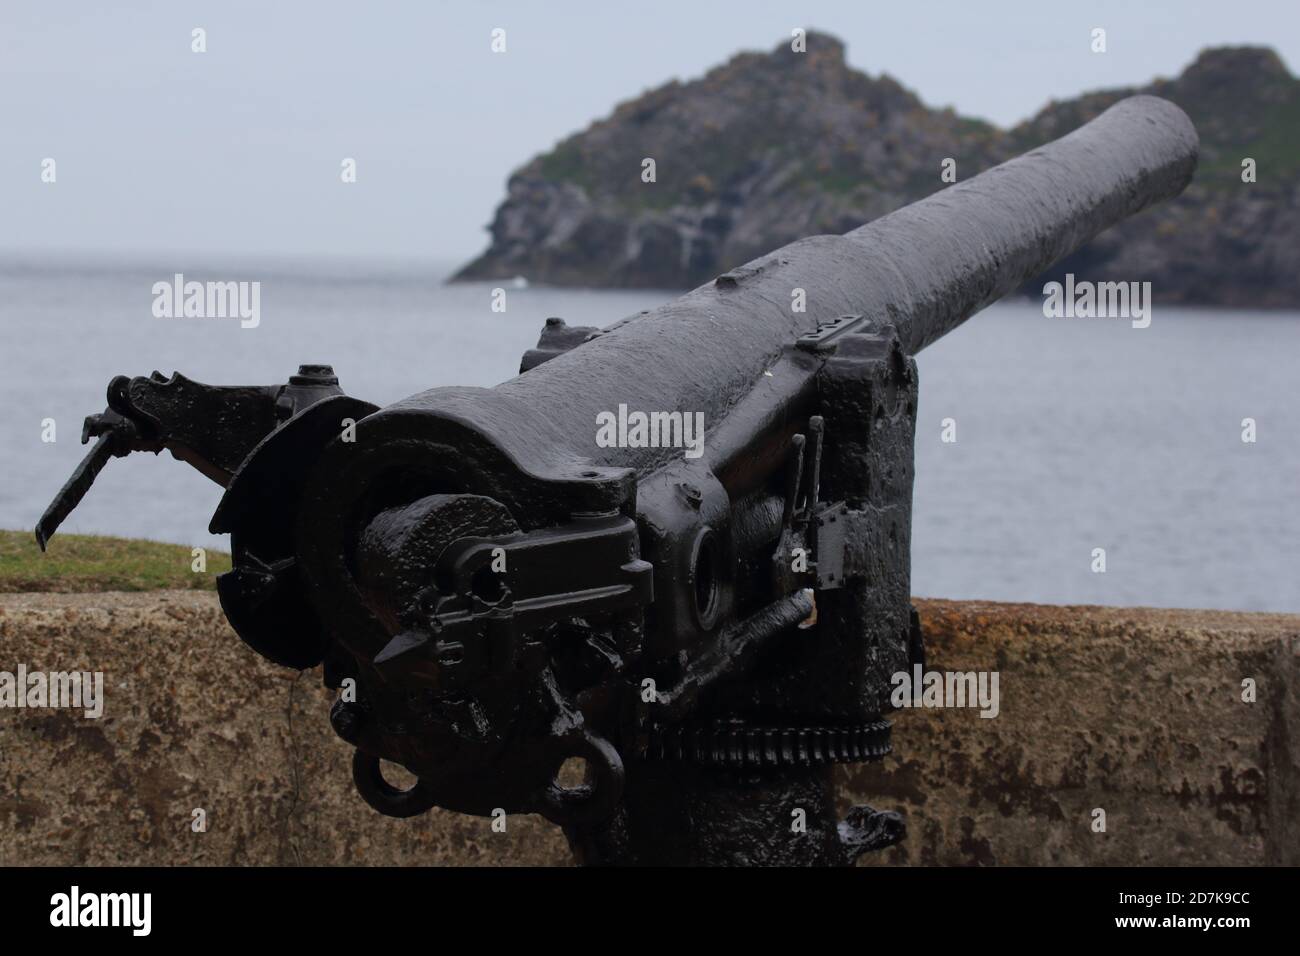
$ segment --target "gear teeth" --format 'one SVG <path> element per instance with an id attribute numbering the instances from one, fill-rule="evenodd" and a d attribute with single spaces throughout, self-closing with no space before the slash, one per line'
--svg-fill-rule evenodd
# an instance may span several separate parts
<path id="1" fill-rule="evenodd" d="M 776 767 L 820 766 L 830 763 L 846 763 L 879 760 L 892 751 L 889 721 L 879 720 L 856 725 L 819 727 L 764 727 L 747 726 L 736 721 L 650 729 L 645 754 L 649 760 L 683 761 L 731 769 Z"/>

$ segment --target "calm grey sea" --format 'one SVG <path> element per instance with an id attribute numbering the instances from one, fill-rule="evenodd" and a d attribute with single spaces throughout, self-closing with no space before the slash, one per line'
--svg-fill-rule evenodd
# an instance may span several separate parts
<path id="1" fill-rule="evenodd" d="M 1037 302 L 1006 302 L 989 309 L 919 356 L 921 378 L 913 539 L 914 594 L 947 598 L 1300 611 L 1300 402 L 1300 314 L 1156 308 L 1150 328 L 1135 331 L 1126 320 L 1046 319 Z M 442 285 L 446 265 L 303 262 L 216 265 L 209 260 L 133 264 L 32 259 L 0 261 L 0 450 L 0 527 L 30 528 L 86 449 L 78 443 L 81 419 L 104 406 L 104 388 L 112 375 L 178 371 L 207 384 L 281 383 L 301 363 L 332 363 L 348 393 L 382 404 L 437 385 L 491 385 L 512 376 L 547 315 L 560 315 L 573 324 L 604 325 L 671 297 L 668 292 L 508 289 L 505 314 L 491 312 L 489 285 Z M 166 454 L 112 461 L 65 529 L 226 547 L 205 531 L 221 489 Z M 261 326 L 242 330 L 236 320 L 163 320 L 151 316 L 152 284 L 179 271 L 191 279 L 261 280 Z M 1241 442 L 1243 418 L 1257 421 L 1257 442 Z M 1106 574 L 1091 571 L 1093 548 L 1106 549 Z M 57 422 L 57 442 L 41 442 L 42 419 Z M 941 441 L 943 419 L 955 420 L 956 442 Z"/>

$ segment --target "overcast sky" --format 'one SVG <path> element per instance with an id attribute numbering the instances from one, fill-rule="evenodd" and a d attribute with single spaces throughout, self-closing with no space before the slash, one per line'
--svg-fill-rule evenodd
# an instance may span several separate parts
<path id="1" fill-rule="evenodd" d="M 1010 125 L 1052 99 L 1177 73 L 1207 45 L 1257 43 L 1274 45 L 1294 72 L 1300 62 L 1300 1 L 1188 0 L 941 2 L 663 0 L 578 2 L 214 0 L 139 2 L 4 0 L 0 7 L 0 250 L 110 251 L 132 255 L 159 252 L 467 259 L 487 243 L 485 230 L 511 170 L 625 100 L 673 78 L 692 79 L 741 49 L 771 49 L 797 26 L 834 32 L 847 44 L 849 63 L 874 75 L 887 71 L 930 103 Z M 358 183 L 343 186 L 338 175 L 343 157 L 357 159 Z M 1088 48 L 1093 27 L 1107 29 L 1108 53 L 1095 55 Z M 490 33 L 496 26 L 507 30 L 505 55 L 490 52 Z M 41 161 L 56 159 L 57 183 L 41 184 Z M 191 30 L 207 31 L 207 53 L 191 53 Z"/>

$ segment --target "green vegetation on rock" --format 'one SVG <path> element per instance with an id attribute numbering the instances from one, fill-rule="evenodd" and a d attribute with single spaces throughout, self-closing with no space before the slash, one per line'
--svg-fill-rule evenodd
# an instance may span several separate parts
<path id="1" fill-rule="evenodd" d="M 214 589 L 216 575 L 231 568 L 229 554 L 209 550 L 206 555 L 206 571 L 192 571 L 193 559 L 191 547 L 141 540 L 95 536 L 58 534 L 50 542 L 47 552 L 42 554 L 31 531 L 0 531 L 0 592 L 62 592 L 141 591 L 164 589 Z"/>

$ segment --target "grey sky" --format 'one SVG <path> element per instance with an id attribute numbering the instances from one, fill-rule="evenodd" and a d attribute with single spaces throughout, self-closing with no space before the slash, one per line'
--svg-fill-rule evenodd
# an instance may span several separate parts
<path id="1" fill-rule="evenodd" d="M 5 0 L 0 19 L 0 250 L 113 251 L 128 254 L 312 254 L 467 259 L 487 243 L 484 230 L 512 169 L 625 100 L 673 78 L 692 79 L 741 49 L 770 49 L 796 26 L 826 30 L 846 41 L 850 64 L 874 75 L 887 71 L 932 104 L 1008 124 L 1029 115 L 1051 98 L 1178 73 L 1205 45 L 1269 43 L 1294 71 L 1300 62 L 1300 2 L 1144 0 L 1064 4 L 1041 0 L 990 2 L 739 2 L 655 0 L 644 2 L 282 2 L 231 0 L 114 3 Z M 356 157 L 359 182 L 345 187 L 338 178 L 343 157 Z M 1098 25 L 1108 30 L 1108 53 L 1090 53 L 1089 32 Z M 192 54 L 189 34 L 196 25 L 207 29 L 208 53 Z M 508 53 L 490 53 L 490 30 L 507 29 Z M 57 185 L 39 182 L 43 157 L 57 160 Z"/>

